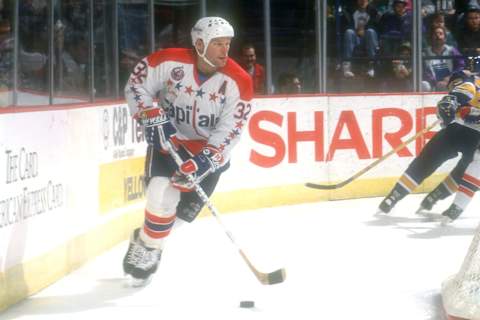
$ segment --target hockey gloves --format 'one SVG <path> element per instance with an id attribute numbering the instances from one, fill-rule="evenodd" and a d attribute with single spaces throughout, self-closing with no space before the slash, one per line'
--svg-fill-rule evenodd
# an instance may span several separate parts
<path id="1" fill-rule="evenodd" d="M 223 163 L 223 156 L 219 149 L 207 144 L 200 153 L 182 163 L 179 168 L 171 178 L 171 182 L 174 187 L 184 192 L 193 191 L 194 185 L 187 177 L 189 175 L 193 178 L 196 183 L 200 183 L 207 175 L 216 171 Z"/>
<path id="2" fill-rule="evenodd" d="M 455 118 L 455 114 L 457 110 L 458 106 L 458 104 L 456 96 L 450 95 L 445 95 L 437 104 L 437 114 L 438 118 L 442 120 L 442 126 L 446 126 L 452 122 Z"/>
<path id="3" fill-rule="evenodd" d="M 145 132 L 145 138 L 148 144 L 157 150 L 161 150 L 165 151 L 168 150 L 166 145 L 167 141 L 171 139 L 176 133 L 176 130 L 165 111 L 160 108 L 147 108 L 149 109 L 144 109 L 138 112 L 134 117 L 144 126 Z"/>
<path id="4" fill-rule="evenodd" d="M 469 124 L 479 125 L 480 123 L 480 109 L 474 107 L 468 106 L 463 106 L 458 110 L 458 114 L 461 119 L 463 119 L 464 123 Z"/>

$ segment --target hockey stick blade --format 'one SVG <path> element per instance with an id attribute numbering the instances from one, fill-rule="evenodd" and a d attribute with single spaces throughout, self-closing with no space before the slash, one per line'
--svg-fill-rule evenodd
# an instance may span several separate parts
<path id="1" fill-rule="evenodd" d="M 255 273 L 259 281 L 264 285 L 271 285 L 280 283 L 284 282 L 286 277 L 286 272 L 284 268 L 268 273 L 260 273 L 262 272 Z"/>
<path id="2" fill-rule="evenodd" d="M 267 274 L 268 277 L 266 282 L 263 282 L 261 283 L 271 285 L 281 283 L 284 281 L 285 281 L 286 276 L 286 272 L 283 268 Z"/>
<path id="3" fill-rule="evenodd" d="M 384 155 L 361 170 L 349 178 L 339 183 L 335 184 L 326 185 L 313 183 L 306 183 L 305 186 L 316 189 L 327 190 L 331 190 L 340 188 L 348 184 L 382 162 L 386 159 L 400 150 L 404 148 L 410 143 L 426 133 L 440 123 L 440 120 L 438 120 L 433 123 L 417 133 L 401 144 Z"/>
<path id="4" fill-rule="evenodd" d="M 197 194 L 204 204 L 206 205 L 210 212 L 222 228 L 224 232 L 230 240 L 233 245 L 237 248 L 239 253 L 246 263 L 249 268 L 254 274 L 261 284 L 266 285 L 270 285 L 280 283 L 284 281 L 286 277 L 286 272 L 283 268 L 270 273 L 263 273 L 256 269 L 250 261 L 247 256 L 240 247 L 237 243 L 232 233 L 227 228 L 224 224 L 220 217 L 220 214 L 215 207 L 205 192 L 199 184 L 195 180 L 191 175 L 188 175 L 187 178 L 192 184 Z M 176 163 L 179 167 L 183 160 L 180 157 L 169 141 L 167 141 L 166 145 L 169 152 Z"/>
<path id="5" fill-rule="evenodd" d="M 283 268 L 277 270 L 269 273 L 265 273 L 261 272 L 255 268 L 246 255 L 240 248 L 239 252 L 242 257 L 247 264 L 250 269 L 254 274 L 261 284 L 266 285 L 271 285 L 281 283 L 285 281 L 286 277 L 286 270 Z"/>

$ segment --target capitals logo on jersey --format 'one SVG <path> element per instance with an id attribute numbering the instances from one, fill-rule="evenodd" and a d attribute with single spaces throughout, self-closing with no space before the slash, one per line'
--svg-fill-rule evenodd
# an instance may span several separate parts
<path id="1" fill-rule="evenodd" d="M 158 96 L 159 103 L 168 113 L 172 122 L 178 131 L 177 136 L 182 140 L 202 141 L 216 147 L 222 151 L 224 159 L 228 159 L 232 148 L 238 141 L 252 108 L 251 101 L 253 94 L 253 87 L 251 77 L 236 63 L 228 58 L 227 65 L 208 77 L 200 77 L 196 64 L 196 55 L 191 49 L 166 49 L 154 53 L 142 61 L 146 61 L 146 75 L 142 64 L 139 68 L 141 80 L 132 75 L 126 87 L 126 97 L 131 111 L 134 115 L 141 106 L 152 106 L 154 98 Z"/>
<path id="2" fill-rule="evenodd" d="M 171 72 L 171 76 L 173 80 L 178 81 L 179 81 L 183 78 L 185 74 L 184 73 L 183 67 L 175 67 Z"/>

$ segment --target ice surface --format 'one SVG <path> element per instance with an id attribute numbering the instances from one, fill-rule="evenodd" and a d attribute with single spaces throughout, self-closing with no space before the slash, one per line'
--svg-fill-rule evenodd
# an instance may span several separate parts
<path id="1" fill-rule="evenodd" d="M 258 269 L 266 273 L 285 266 L 287 272 L 286 283 L 265 287 L 256 280 L 214 218 L 201 218 L 171 234 L 158 271 L 148 287 L 137 289 L 126 287 L 120 265 L 128 243 L 124 242 L 53 285 L 0 314 L 0 320 L 26 319 L 45 320 L 127 319 L 131 320 L 148 319 L 184 320 L 195 319 L 249 320 L 253 319 L 346 320 L 351 319 L 388 320 L 446 320 L 441 303 L 440 288 L 442 281 L 458 271 L 480 218 L 479 202 L 476 198 L 462 217 L 450 226 L 440 227 L 438 222 L 414 215 L 423 195 L 411 195 L 400 202 L 389 216 L 373 216 L 382 198 L 374 198 L 314 203 L 272 208 L 222 215 L 225 224 Z M 255 301 L 255 309 L 239 308 L 239 302 L 246 300 Z M 433 211 L 439 213 L 450 204 L 451 197 L 438 205 Z"/>

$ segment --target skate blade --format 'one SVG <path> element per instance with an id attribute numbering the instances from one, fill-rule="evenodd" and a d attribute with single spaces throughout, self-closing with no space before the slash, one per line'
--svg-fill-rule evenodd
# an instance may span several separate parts
<path id="1" fill-rule="evenodd" d="M 448 226 L 455 220 L 453 220 L 447 216 L 443 216 L 441 219 L 440 224 L 442 226 Z"/>
<path id="2" fill-rule="evenodd" d="M 144 287 L 148 285 L 151 281 L 151 276 L 145 279 L 135 278 L 130 275 L 127 274 L 126 277 L 126 285 L 127 287 L 138 288 Z"/>
<path id="3" fill-rule="evenodd" d="M 380 209 L 377 209 L 377 210 L 374 215 L 376 217 L 382 217 L 390 215 L 388 214 L 390 213 L 386 213 Z"/>
<path id="4" fill-rule="evenodd" d="M 419 216 L 424 216 L 424 217 L 428 216 L 429 212 L 430 214 L 429 210 L 424 209 L 424 208 L 421 207 L 414 213 Z"/>
<path id="5" fill-rule="evenodd" d="M 441 220 L 443 216 L 440 214 L 420 209 L 415 212 L 415 213 L 418 217 L 423 218 L 429 221 L 436 221 Z"/>

